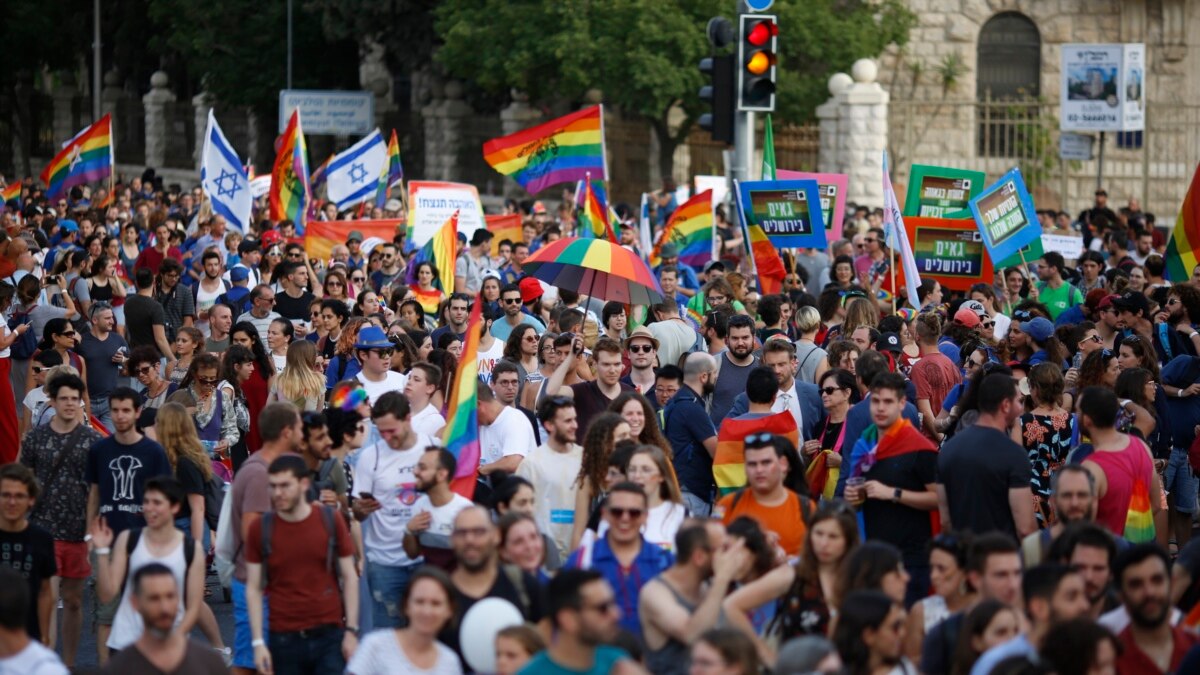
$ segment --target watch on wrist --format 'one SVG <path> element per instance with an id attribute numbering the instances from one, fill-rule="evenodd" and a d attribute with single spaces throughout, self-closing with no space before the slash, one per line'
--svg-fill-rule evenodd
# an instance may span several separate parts
<path id="1" fill-rule="evenodd" d="M 902 494 L 903 490 L 898 487 L 893 490 L 893 502 L 898 503 L 901 501 Z"/>
<path id="2" fill-rule="evenodd" d="M 356 638 L 359 637 L 359 629 L 356 627 L 351 627 L 347 626 L 344 631 L 347 633 L 353 634 Z"/>

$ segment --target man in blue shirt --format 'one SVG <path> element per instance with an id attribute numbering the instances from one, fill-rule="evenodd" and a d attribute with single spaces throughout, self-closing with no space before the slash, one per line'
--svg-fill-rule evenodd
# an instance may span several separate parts
<path id="1" fill-rule="evenodd" d="M 663 410 L 664 430 L 673 452 L 673 458 L 685 505 L 694 517 L 707 517 L 711 510 L 711 499 L 714 487 L 711 466 L 717 443 L 716 429 L 704 406 L 703 399 L 715 389 L 716 361 L 710 354 L 695 352 L 688 355 L 684 363 L 684 376 L 683 385 Z"/>
<path id="2" fill-rule="evenodd" d="M 695 271 L 689 265 L 681 263 L 678 256 L 678 249 L 674 243 L 665 243 L 659 251 L 660 265 L 659 269 L 666 267 L 678 267 L 678 276 L 679 292 L 689 298 L 695 295 L 700 289 L 701 285 Z"/>

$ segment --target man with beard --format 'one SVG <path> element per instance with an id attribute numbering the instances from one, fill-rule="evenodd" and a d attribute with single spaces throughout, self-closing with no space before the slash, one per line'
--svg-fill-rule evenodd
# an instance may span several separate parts
<path id="1" fill-rule="evenodd" d="M 455 617 L 439 637 L 440 641 L 462 655 L 461 645 L 473 637 L 458 633 L 468 612 L 480 601 L 486 598 L 498 598 L 507 601 L 517 608 L 526 622 L 536 623 L 545 615 L 543 590 L 534 576 L 510 565 L 501 564 L 498 555 L 499 531 L 486 508 L 472 505 L 461 510 L 454 519 L 451 538 L 456 566 L 450 577 L 454 590 Z"/>
<path id="2" fill-rule="evenodd" d="M 611 585 L 597 572 L 589 570 L 564 570 L 550 581 L 548 589 L 549 616 L 552 629 L 552 638 L 546 649 L 532 658 L 520 672 L 521 675 L 531 675 L 553 672 L 595 675 L 619 672 L 620 666 L 633 665 L 624 650 L 610 645 L 618 633 L 618 619 L 616 595 Z"/>
<path id="3" fill-rule="evenodd" d="M 1090 522 L 1094 519 L 1096 504 L 1095 480 L 1087 469 L 1077 464 L 1064 464 L 1051 478 L 1051 502 L 1057 519 L 1050 527 L 1028 535 L 1022 540 L 1021 549 L 1024 565 L 1028 568 L 1035 566 L 1047 559 L 1052 542 L 1062 535 L 1066 527 L 1074 523 Z"/>
<path id="4" fill-rule="evenodd" d="M 128 648 L 116 653 L 110 660 L 104 672 L 115 675 L 128 673 L 179 672 L 186 662 L 187 673 L 215 675 L 228 672 L 219 655 L 207 646 L 188 638 L 184 632 L 177 629 L 174 623 L 181 603 L 181 592 L 173 572 L 165 565 L 155 562 L 140 568 L 132 576 L 130 601 L 140 617 L 145 628 L 140 638 Z"/>
<path id="5" fill-rule="evenodd" d="M 442 335 L 452 333 L 457 336 L 460 341 L 465 341 L 465 333 L 469 317 L 470 297 L 463 293 L 451 293 L 447 312 L 449 323 L 435 329 L 431 335 L 432 342 L 436 347 Z"/>
<path id="6" fill-rule="evenodd" d="M 1101 615 L 1117 607 L 1118 602 L 1111 590 L 1111 575 L 1112 565 L 1117 553 L 1117 544 L 1109 532 L 1095 523 L 1079 522 L 1070 525 L 1056 541 L 1050 552 L 1050 559 L 1069 566 L 1080 575 L 1084 582 L 1087 596 L 1090 604 L 1089 618 L 1108 625 Z M 1125 625 L 1113 629 L 1114 633 L 1119 632 Z"/>
<path id="7" fill-rule="evenodd" d="M 404 534 L 404 548 L 408 556 L 414 560 L 423 557 L 425 564 L 436 566 L 449 572 L 453 570 L 455 558 L 451 543 L 451 536 L 454 521 L 460 511 L 472 505 L 472 501 L 450 490 L 450 481 L 454 478 L 458 463 L 452 453 L 442 447 L 430 446 L 425 449 L 413 472 L 416 490 L 422 494 L 413 505 L 414 515 L 406 526 Z"/>
<path id="8" fill-rule="evenodd" d="M 745 391 L 746 382 L 750 371 L 759 363 L 754 354 L 754 337 L 755 327 L 753 319 L 746 315 L 735 315 L 729 319 L 726 337 L 726 351 L 718 356 L 717 371 L 714 376 L 715 386 L 712 396 L 709 413 L 714 424 L 719 424 L 729 413 L 737 396 Z"/>
<path id="9" fill-rule="evenodd" d="M 1119 299 L 1120 295 L 1112 294 L 1101 299 L 1097 305 L 1097 318 L 1095 323 L 1097 332 L 1101 338 L 1104 348 L 1115 351 L 1118 347 L 1117 342 L 1121 336 L 1118 309 L 1114 306 L 1113 301 Z"/>
<path id="10" fill-rule="evenodd" d="M 1139 544 L 1119 555 L 1115 567 L 1115 580 L 1122 603 L 1130 618 L 1130 624 L 1116 636 L 1124 649 L 1117 660 L 1117 672 L 1145 674 L 1183 672 L 1179 667 L 1185 655 L 1197 642 L 1197 637 L 1171 622 L 1170 586 L 1171 581 L 1168 554 L 1155 544 Z"/>
<path id="11" fill-rule="evenodd" d="M 194 305 L 197 313 L 197 320 L 196 325 L 206 337 L 210 336 L 210 311 L 216 303 L 219 297 L 230 289 L 231 284 L 222 278 L 224 257 L 218 250 L 208 250 L 200 249 L 204 251 L 202 256 L 203 266 L 203 274 L 198 283 L 192 287 Z"/>
<path id="12" fill-rule="evenodd" d="M 1047 563 L 1025 571 L 1022 581 L 1025 614 L 1029 620 L 1027 632 L 984 653 L 971 669 L 971 675 L 989 675 L 998 664 L 1011 657 L 1024 656 L 1035 659 L 1045 636 L 1049 629 L 1061 623 L 1085 616 L 1089 609 L 1083 578 L 1070 568 L 1062 564 Z"/>
<path id="13" fill-rule="evenodd" d="M 1056 252 L 1047 252 L 1042 258 L 1038 267 L 1038 273 L 1040 280 L 1036 286 L 1038 294 L 1037 300 L 1045 305 L 1049 311 L 1051 320 L 1056 320 L 1060 314 L 1070 307 L 1084 303 L 1083 294 L 1076 288 L 1067 283 L 1063 277 L 1065 262 L 1062 255 Z"/>
<path id="14" fill-rule="evenodd" d="M 711 510 L 711 501 L 714 485 L 711 467 L 717 444 L 717 430 L 704 407 L 703 399 L 714 391 L 716 376 L 716 361 L 712 356 L 701 352 L 695 352 L 686 357 L 683 369 L 683 385 L 663 409 L 664 433 L 673 451 L 673 459 L 685 505 L 691 514 L 698 517 L 707 517 Z"/>
<path id="15" fill-rule="evenodd" d="M 1193 325 L 1200 320 L 1200 290 L 1188 283 L 1168 288 L 1166 304 L 1155 317 L 1155 324 L 1165 324 L 1165 326 L 1155 325 L 1157 339 L 1154 341 L 1160 360 L 1168 361 L 1166 348 L 1172 357 L 1182 354 L 1195 355 L 1200 351 L 1200 334 Z"/>
<path id="16" fill-rule="evenodd" d="M 597 376 L 595 380 L 568 385 L 564 385 L 567 376 L 577 362 L 572 358 L 565 358 L 551 376 L 544 391 L 571 397 L 574 401 L 578 417 L 577 443 L 583 444 L 585 431 L 594 417 L 607 410 L 614 400 L 624 392 L 635 391 L 633 386 L 620 381 L 623 362 L 623 351 L 620 343 L 610 337 L 600 337 L 593 348 Z M 575 355 L 583 351 L 583 338 L 577 334 L 572 348 Z"/>
<path id="17" fill-rule="evenodd" d="M 311 502 L 319 502 L 327 506 L 340 509 L 348 507 L 349 501 L 348 497 L 349 483 L 341 460 L 331 456 L 332 441 L 328 433 L 327 419 L 323 413 L 305 412 L 302 416 L 303 437 L 300 446 L 300 453 L 311 474 L 311 481 L 305 497 Z"/>
<path id="18" fill-rule="evenodd" d="M 574 442 L 578 423 L 573 401 L 564 397 L 550 397 L 543 400 L 538 409 L 538 418 L 543 426 L 545 442 L 529 453 L 517 467 L 516 475 L 528 480 L 533 486 L 536 498 L 534 515 L 539 531 L 550 536 L 559 550 L 560 560 L 569 555 L 578 477 L 582 460 L 582 447 Z"/>

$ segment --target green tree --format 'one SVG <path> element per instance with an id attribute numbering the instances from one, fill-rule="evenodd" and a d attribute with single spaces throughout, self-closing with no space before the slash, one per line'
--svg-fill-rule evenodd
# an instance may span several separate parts
<path id="1" fill-rule="evenodd" d="M 696 64 L 711 52 L 704 28 L 711 17 L 732 12 L 729 0 L 446 0 L 437 7 L 435 28 L 441 42 L 435 56 L 451 75 L 496 94 L 515 89 L 527 93 L 534 102 L 550 105 L 578 102 L 589 88 L 601 89 L 606 102 L 649 123 L 659 143 L 659 166 L 664 175 L 671 173 L 674 149 L 684 141 L 705 108 L 697 94 L 704 82 Z M 858 57 L 878 55 L 890 42 L 903 43 L 915 18 L 899 0 L 808 0 L 778 3 L 771 11 L 778 15 L 781 28 L 778 120 L 796 122 L 812 118 L 815 106 L 826 100 L 825 85 L 829 73 L 847 69 Z M 685 115 L 684 122 L 672 131 L 668 114 L 678 105 Z"/>

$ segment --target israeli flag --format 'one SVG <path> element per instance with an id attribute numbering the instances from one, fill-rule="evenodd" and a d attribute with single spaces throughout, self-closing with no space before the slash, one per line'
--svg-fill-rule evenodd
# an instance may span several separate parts
<path id="1" fill-rule="evenodd" d="M 326 171 L 326 186 L 328 199 L 335 203 L 339 211 L 343 210 L 375 197 L 380 175 L 387 162 L 387 144 L 380 131 L 376 129 L 351 147 L 335 156 Z"/>
<path id="2" fill-rule="evenodd" d="M 224 217 L 228 225 L 244 233 L 249 229 L 253 200 L 248 177 L 241 161 L 222 132 L 213 113 L 210 109 L 202 156 L 201 179 L 202 188 L 212 203 L 213 212 Z"/>

